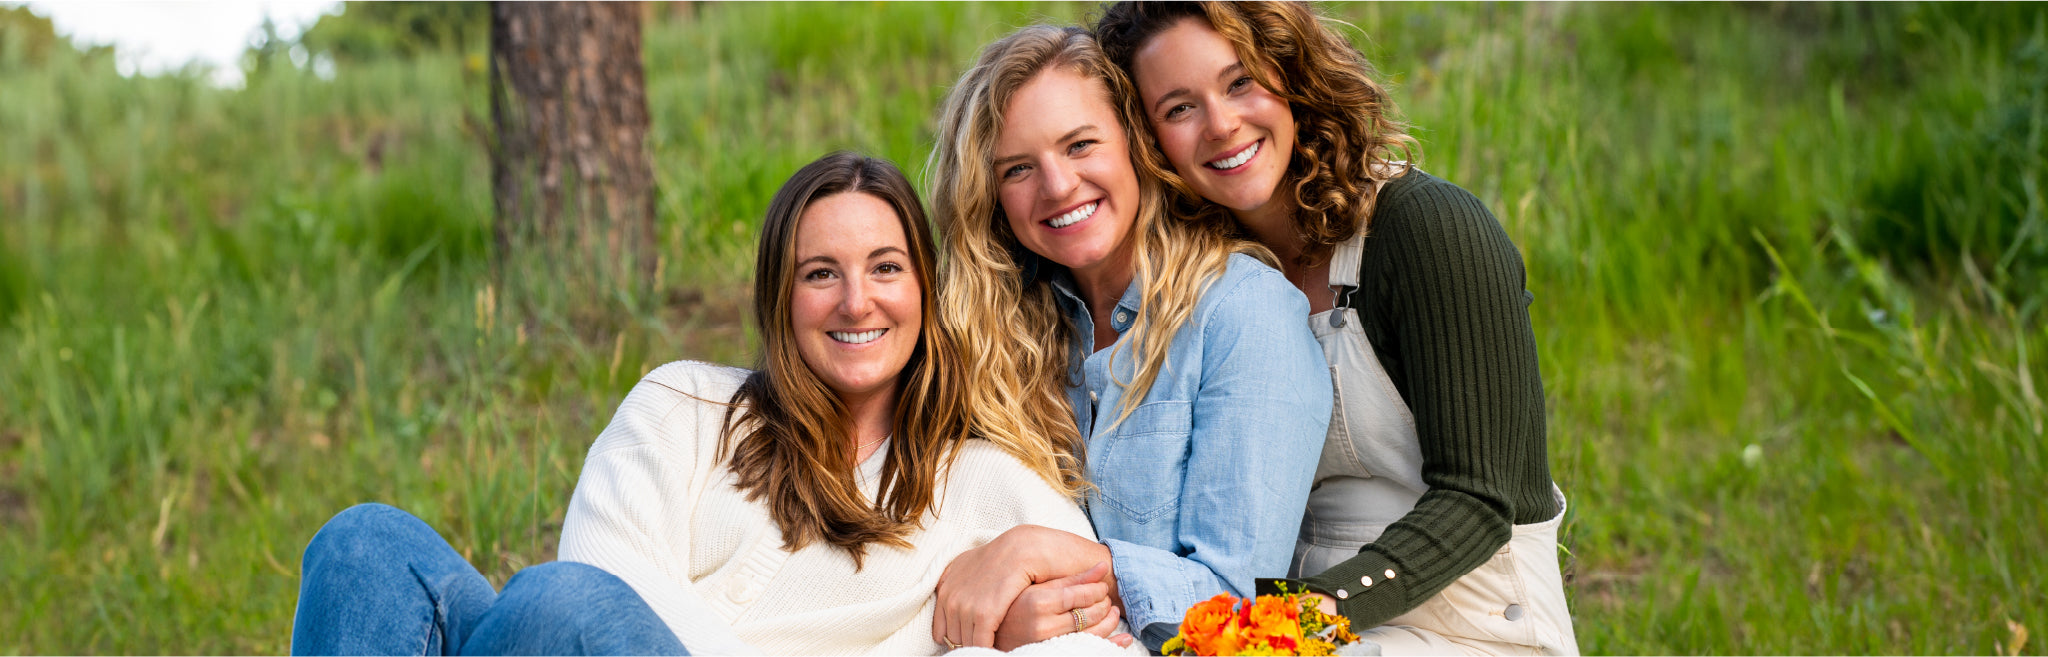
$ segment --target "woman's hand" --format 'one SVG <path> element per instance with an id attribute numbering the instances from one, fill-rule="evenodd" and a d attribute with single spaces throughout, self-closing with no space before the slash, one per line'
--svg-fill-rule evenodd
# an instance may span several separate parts
<path id="1" fill-rule="evenodd" d="M 1325 594 L 1313 592 L 1309 592 L 1307 596 L 1316 601 L 1319 610 L 1327 614 L 1334 615 L 1338 615 L 1338 613 L 1335 599 Z"/>
<path id="2" fill-rule="evenodd" d="M 997 630 L 1021 594 L 1031 585 L 1082 573 L 1095 564 L 1110 561 L 1107 547 L 1072 533 L 1038 526 L 1023 525 L 1010 529 L 987 544 L 961 554 L 946 567 L 937 586 L 933 633 L 934 640 L 951 648 L 963 646 L 995 647 Z M 1101 576 L 1114 605 L 1114 573 Z"/>
<path id="3" fill-rule="evenodd" d="M 1077 631 L 1084 631 L 1109 640 L 1127 648 L 1133 639 L 1130 635 L 1115 632 L 1121 612 L 1112 602 L 1110 586 L 1102 580 L 1110 573 L 1109 563 L 1102 562 L 1084 572 L 1027 587 L 1010 607 L 996 633 L 994 648 L 1005 651 Z M 1076 628 L 1083 621 L 1088 625 Z"/>

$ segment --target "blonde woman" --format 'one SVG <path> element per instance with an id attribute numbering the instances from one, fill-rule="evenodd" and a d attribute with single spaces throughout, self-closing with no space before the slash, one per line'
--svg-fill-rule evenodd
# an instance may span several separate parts
<path id="1" fill-rule="evenodd" d="M 1108 8 L 1096 28 L 1105 50 L 1134 81 L 1149 126 L 1144 148 L 1167 159 L 1176 206 L 1207 221 L 1230 222 L 1283 257 L 1284 271 L 1310 299 L 1309 326 L 1317 333 L 1338 386 L 1337 409 L 1291 571 L 1388 654 L 1574 654 L 1578 648 L 1556 556 L 1557 533 L 1566 504 L 1548 469 L 1543 395 L 1521 256 L 1498 221 L 1472 193 L 1413 167 L 1414 145 L 1366 59 L 1306 4 L 1290 2 L 1122 2 Z"/>
<path id="2" fill-rule="evenodd" d="M 932 161 L 934 210 L 948 257 L 942 316 L 962 349 L 969 417 L 976 430 L 1043 453 L 1067 470 L 1074 490 L 1084 493 L 1097 537 L 1042 527 L 1019 527 L 953 561 L 940 583 L 933 638 L 947 644 L 1009 648 L 1089 624 L 1094 611 L 1070 607 L 1052 578 L 1102 573 L 1115 603 L 1148 648 L 1170 639 L 1187 607 L 1220 592 L 1251 595 L 1254 578 L 1284 576 L 1329 418 L 1330 383 L 1316 339 L 1300 319 L 1309 308 L 1303 296 L 1271 267 L 1263 248 L 1226 238 L 1220 228 L 1167 218 L 1157 159 L 1131 144 L 1143 124 L 1126 80 L 1082 29 L 1034 25 L 989 44 L 953 88 L 944 107 Z"/>

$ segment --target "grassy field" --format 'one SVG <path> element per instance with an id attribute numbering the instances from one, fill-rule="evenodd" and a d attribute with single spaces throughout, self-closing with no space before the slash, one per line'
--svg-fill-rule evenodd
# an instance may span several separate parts
<path id="1" fill-rule="evenodd" d="M 453 54 L 340 65 L 330 79 L 285 66 L 232 91 L 208 87 L 202 74 L 122 79 L 107 60 L 0 45 L 0 585 L 0 653 L 279 653 L 287 650 L 301 548 L 327 516 L 358 501 L 385 501 L 418 513 L 495 580 L 547 559 L 585 449 L 640 373 L 673 359 L 751 362 L 743 316 L 753 228 L 777 183 L 827 149 L 857 148 L 921 168 L 938 98 L 981 43 L 1033 19 L 1077 20 L 1089 5 L 705 4 L 656 14 L 645 35 L 664 255 L 661 287 L 646 297 L 580 294 L 517 276 L 508 292 L 490 282 L 488 159 L 476 136 L 488 120 L 480 58 Z M 1587 653 L 2043 653 L 2048 629 L 2048 430 L 2048 322 L 2043 322 L 2048 246 L 2048 13 L 2039 5 L 1399 5 L 1329 6 L 1384 71 L 1424 145 L 1423 167 L 1478 193 L 1506 224 L 1528 261 L 1556 477 L 1572 499 L 1563 556 L 1582 647 Z"/>

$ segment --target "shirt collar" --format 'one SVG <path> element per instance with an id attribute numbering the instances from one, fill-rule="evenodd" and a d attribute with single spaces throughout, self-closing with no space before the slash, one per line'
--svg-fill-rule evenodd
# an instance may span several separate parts
<path id="1" fill-rule="evenodd" d="M 1087 307 L 1085 301 L 1078 295 L 1076 283 L 1067 269 L 1061 266 L 1044 277 L 1063 301 L 1063 305 L 1069 315 L 1087 316 Z M 1141 305 L 1142 294 L 1140 281 L 1134 276 L 1132 281 L 1120 298 L 1111 317 L 1111 328 L 1121 335 L 1134 323 Z"/>

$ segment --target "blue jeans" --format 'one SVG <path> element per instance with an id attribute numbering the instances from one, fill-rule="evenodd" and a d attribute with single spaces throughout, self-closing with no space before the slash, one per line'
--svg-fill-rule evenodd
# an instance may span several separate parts
<path id="1" fill-rule="evenodd" d="M 687 655 L 683 646 L 649 606 L 622 580 L 591 565 L 554 561 L 517 572 L 500 593 L 427 524 L 403 510 L 380 504 L 361 504 L 339 513 L 317 533 L 303 555 L 301 591 L 293 627 L 292 653 L 300 655 Z"/>

